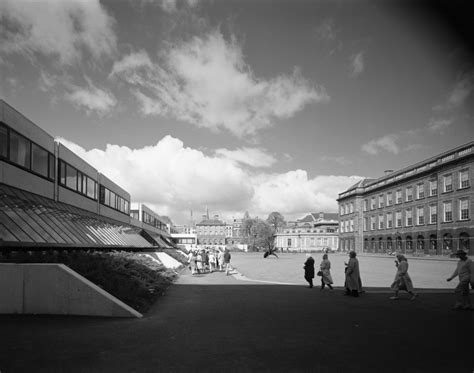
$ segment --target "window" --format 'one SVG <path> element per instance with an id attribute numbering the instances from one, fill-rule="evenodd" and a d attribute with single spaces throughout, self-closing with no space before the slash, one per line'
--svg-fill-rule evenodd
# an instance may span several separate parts
<path id="1" fill-rule="evenodd" d="M 371 222 L 371 230 L 375 230 L 376 228 L 375 216 L 371 216 L 370 218 Z"/>
<path id="2" fill-rule="evenodd" d="M 49 161 L 48 156 L 48 152 L 42 148 L 37 145 L 33 143 L 31 148 L 32 160 L 31 168 L 34 172 L 39 174 L 45 177 L 49 177 L 48 169 Z"/>
<path id="3" fill-rule="evenodd" d="M 450 173 L 449 175 L 445 175 L 443 178 L 444 182 L 444 192 L 448 192 L 452 191 L 453 188 L 452 183 L 452 176 Z"/>
<path id="4" fill-rule="evenodd" d="M 437 205 L 431 205 L 429 206 L 430 214 L 430 224 L 436 224 L 437 222 Z"/>
<path id="5" fill-rule="evenodd" d="M 49 161 L 49 170 L 48 177 L 52 180 L 54 180 L 56 171 L 55 170 L 55 159 L 53 155 L 54 154 L 49 153 L 48 158 L 49 158 L 48 163 Z"/>
<path id="6" fill-rule="evenodd" d="M 459 219 L 462 220 L 468 220 L 469 218 L 469 199 L 465 198 L 459 200 Z"/>
<path id="7" fill-rule="evenodd" d="M 412 211 L 411 209 L 407 209 L 406 212 L 406 216 L 405 214 L 406 220 L 405 225 L 408 226 L 412 226 L 413 224 L 413 220 Z"/>
<path id="8" fill-rule="evenodd" d="M 352 201 L 349 206 L 350 208 L 349 212 L 352 213 L 353 213 L 354 209 L 354 204 Z"/>
<path id="9" fill-rule="evenodd" d="M 408 202 L 413 200 L 413 188 L 411 186 L 406 188 L 406 201 Z"/>
<path id="10" fill-rule="evenodd" d="M 371 208 L 372 210 L 376 208 L 376 198 L 375 196 L 371 198 Z"/>
<path id="11" fill-rule="evenodd" d="M 387 228 L 389 229 L 393 227 L 393 214 L 391 213 L 387 213 L 386 217 L 387 223 Z"/>
<path id="12" fill-rule="evenodd" d="M 367 211 L 368 209 L 368 201 L 366 198 L 363 203 L 363 211 Z"/>
<path id="13" fill-rule="evenodd" d="M 402 203 L 402 192 L 401 190 L 397 190 L 396 193 L 396 203 L 398 204 Z"/>
<path id="14" fill-rule="evenodd" d="M 392 192 L 388 192 L 386 197 L 387 201 L 387 206 L 389 206 L 393 205 L 393 194 Z"/>
<path id="15" fill-rule="evenodd" d="M 419 206 L 418 208 L 417 206 L 417 225 L 424 225 L 424 208 L 423 206 Z"/>
<path id="16" fill-rule="evenodd" d="M 452 202 L 450 201 L 443 203 L 444 213 L 444 222 L 451 222 L 452 220 Z"/>
<path id="17" fill-rule="evenodd" d="M 128 215 L 129 213 L 129 201 L 111 191 L 102 185 L 99 185 L 99 193 L 100 195 L 99 202 L 114 209 L 119 211 Z M 161 223 L 153 217 L 148 214 L 144 212 L 142 218 L 145 223 L 155 226 L 161 227 Z M 96 194 L 97 184 L 93 180 L 93 188 Z M 203 227 L 207 231 L 208 227 Z"/>
<path id="18" fill-rule="evenodd" d="M 364 223 L 363 230 L 366 231 L 368 230 L 368 219 L 366 216 L 364 219 Z"/>
<path id="19" fill-rule="evenodd" d="M 352 218 L 350 221 L 350 231 L 353 232 L 354 230 L 354 221 Z"/>
<path id="20" fill-rule="evenodd" d="M 430 188 L 430 196 L 435 196 L 439 193 L 438 192 L 437 180 L 432 180 L 429 182 Z"/>
<path id="21" fill-rule="evenodd" d="M 74 190 L 77 190 L 77 170 L 73 167 L 68 164 L 66 164 L 66 186 Z"/>
<path id="22" fill-rule="evenodd" d="M 292 240 L 293 239 L 289 238 L 287 240 L 287 246 L 290 247 L 292 246 Z"/>
<path id="23" fill-rule="evenodd" d="M 418 184 L 417 187 L 417 199 L 421 199 L 425 197 L 424 186 L 424 184 Z"/>
<path id="24" fill-rule="evenodd" d="M 459 188 L 465 188 L 469 187 L 469 170 L 465 169 L 467 170 L 461 170 L 459 173 Z"/>
<path id="25" fill-rule="evenodd" d="M 379 225 L 379 229 L 381 229 L 379 230 L 384 229 L 384 219 L 382 214 L 381 213 L 378 217 Z"/>
<path id="26" fill-rule="evenodd" d="M 379 201 L 378 206 L 379 208 L 383 208 L 384 206 L 384 195 L 382 194 L 380 195 L 379 196 Z"/>
<path id="27" fill-rule="evenodd" d="M 15 163 L 21 166 L 30 169 L 30 146 L 31 144 L 29 140 L 22 136 L 10 130 L 10 160 Z"/>
<path id="28" fill-rule="evenodd" d="M 396 223 L 396 227 L 401 227 L 402 225 L 402 215 L 401 211 L 397 211 L 395 214 Z"/>
<path id="29" fill-rule="evenodd" d="M 0 158 L 7 158 L 8 156 L 8 130 L 6 126 L 0 125 Z"/>

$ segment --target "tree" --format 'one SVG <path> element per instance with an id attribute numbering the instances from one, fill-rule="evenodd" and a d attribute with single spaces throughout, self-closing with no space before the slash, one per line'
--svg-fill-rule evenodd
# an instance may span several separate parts
<path id="1" fill-rule="evenodd" d="M 284 227 L 286 224 L 284 217 L 278 212 L 271 212 L 268 217 L 266 221 L 272 228 L 273 230 L 273 234 L 277 232 L 279 228 Z"/>

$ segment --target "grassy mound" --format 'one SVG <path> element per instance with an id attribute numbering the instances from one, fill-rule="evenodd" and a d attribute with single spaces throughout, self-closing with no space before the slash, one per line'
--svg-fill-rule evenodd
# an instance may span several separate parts
<path id="1" fill-rule="evenodd" d="M 14 252 L 6 258 L 2 257 L 1 262 L 20 263 L 62 263 L 102 288 L 122 301 L 142 313 L 147 311 L 156 300 L 177 277 L 177 273 L 169 269 L 147 257 L 139 254 L 121 251 L 103 252 L 93 252 L 77 251 L 69 252 L 47 251 L 35 251 L 33 252 Z"/>

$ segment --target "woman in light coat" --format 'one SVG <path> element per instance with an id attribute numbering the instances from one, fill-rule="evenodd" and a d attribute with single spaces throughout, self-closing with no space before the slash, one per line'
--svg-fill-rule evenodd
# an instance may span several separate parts
<path id="1" fill-rule="evenodd" d="M 408 263 L 406 258 L 403 254 L 398 254 L 395 263 L 397 270 L 394 280 L 391 287 L 395 292 L 394 296 L 390 297 L 390 299 L 395 300 L 399 299 L 399 290 L 406 290 L 411 296 L 411 300 L 413 300 L 418 296 L 413 291 L 413 284 L 411 279 L 408 273 Z"/>
<path id="2" fill-rule="evenodd" d="M 326 284 L 330 290 L 334 290 L 332 286 L 333 282 L 332 277 L 330 272 L 331 264 L 329 260 L 328 259 L 328 255 L 324 253 L 323 258 L 323 259 L 320 265 L 320 271 L 322 272 L 321 281 L 321 286 L 320 290 L 322 291 L 325 287 Z"/>
<path id="3" fill-rule="evenodd" d="M 361 290 L 360 285 L 360 278 L 359 263 L 356 257 L 356 252 L 352 251 L 349 254 L 349 260 L 346 265 L 345 274 L 345 283 L 346 291 L 345 295 L 350 295 L 355 297 L 359 297 L 359 291 Z"/>

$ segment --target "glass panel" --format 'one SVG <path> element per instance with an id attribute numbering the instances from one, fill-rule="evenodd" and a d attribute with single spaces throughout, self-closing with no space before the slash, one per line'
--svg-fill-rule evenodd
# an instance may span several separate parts
<path id="1" fill-rule="evenodd" d="M 105 204 L 105 190 L 106 190 L 104 186 L 100 185 L 100 198 L 99 202 L 103 204 Z"/>
<path id="2" fill-rule="evenodd" d="M 49 170 L 48 177 L 53 180 L 55 179 L 55 159 L 53 155 L 49 153 L 48 158 L 49 156 Z"/>
<path id="3" fill-rule="evenodd" d="M 0 225 L 0 239 L 6 242 L 15 242 L 19 240 L 9 232 L 5 225 L 4 226 L 1 222 Z"/>
<path id="4" fill-rule="evenodd" d="M 110 192 L 109 190 L 105 188 L 105 197 L 104 204 L 106 205 L 110 205 Z"/>
<path id="5" fill-rule="evenodd" d="M 95 199 L 95 182 L 91 178 L 87 177 L 87 196 Z"/>
<path id="6" fill-rule="evenodd" d="M 66 186 L 74 190 L 77 190 L 77 170 L 71 166 L 70 165 L 66 165 Z"/>
<path id="7" fill-rule="evenodd" d="M 81 192 L 84 194 L 87 194 L 87 178 L 88 180 L 87 176 L 83 175 L 82 176 L 82 188 Z"/>
<path id="8" fill-rule="evenodd" d="M 32 144 L 32 165 L 31 170 L 43 176 L 47 177 L 48 175 L 48 152 L 42 148 L 33 143 Z"/>
<path id="9" fill-rule="evenodd" d="M 0 157 L 7 158 L 8 154 L 7 149 L 8 151 L 8 130 L 5 126 L 1 125 L 0 126 Z"/>
<path id="10" fill-rule="evenodd" d="M 10 136 L 10 160 L 15 163 L 26 168 L 30 169 L 30 141 L 15 132 L 11 131 Z"/>

